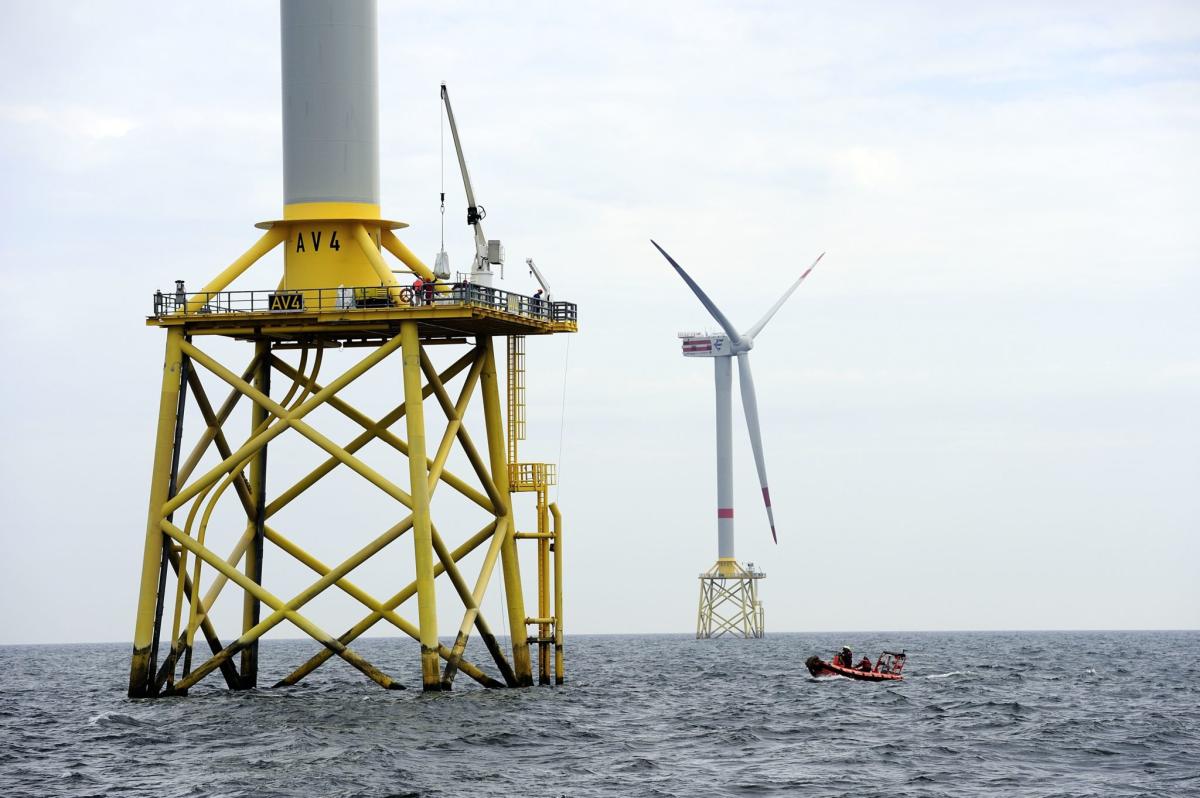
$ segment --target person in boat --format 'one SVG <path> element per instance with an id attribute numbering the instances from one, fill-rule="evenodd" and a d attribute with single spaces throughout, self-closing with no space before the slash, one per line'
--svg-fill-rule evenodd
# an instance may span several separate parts
<path id="1" fill-rule="evenodd" d="M 858 670 L 866 672 L 870 672 L 874 669 L 871 661 L 869 657 L 864 656 L 857 666 Z"/>
<path id="2" fill-rule="evenodd" d="M 853 668 L 853 656 L 852 651 L 849 646 L 843 646 L 841 652 L 834 657 L 834 664 L 847 668 Z"/>

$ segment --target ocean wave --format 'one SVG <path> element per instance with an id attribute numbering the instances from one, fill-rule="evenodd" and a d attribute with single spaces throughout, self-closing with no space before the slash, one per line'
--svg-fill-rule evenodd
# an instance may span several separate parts
<path id="1" fill-rule="evenodd" d="M 112 726 L 118 726 L 148 728 L 154 726 L 154 724 L 137 719 L 129 715 L 113 711 L 105 711 L 88 718 L 88 725 L 101 727 Z"/>
<path id="2" fill-rule="evenodd" d="M 98 647 L 103 656 L 79 659 L 76 651 L 46 647 L 38 660 L 0 646 L 0 692 L 8 711 L 0 715 L 0 796 L 129 794 L 158 796 L 419 795 L 425 798 L 522 794 L 579 798 L 753 794 L 922 796 L 1097 795 L 1118 797 L 1197 794 L 1195 755 L 1200 737 L 1199 666 L 1161 669 L 1144 652 L 1169 650 L 1186 663 L 1200 662 L 1200 635 L 1038 634 L 1038 654 L 1022 635 L 910 634 L 873 645 L 908 649 L 912 669 L 903 683 L 879 684 L 837 678 L 813 680 L 796 667 L 798 651 L 834 649 L 844 639 L 789 635 L 712 646 L 682 637 L 568 637 L 566 686 L 486 691 L 465 680 L 451 693 L 384 692 L 339 662 L 314 673 L 302 688 L 229 692 L 219 678 L 203 682 L 187 698 L 127 701 L 117 678 L 128 659 L 128 646 Z M 364 655 L 411 685 L 420 685 L 419 648 L 404 639 L 359 640 Z M 311 643 L 265 640 L 259 656 L 265 685 L 311 655 Z M 487 651 L 469 648 L 472 659 L 486 663 Z M 1029 669 L 1024 680 L 1011 677 L 1021 666 Z"/>

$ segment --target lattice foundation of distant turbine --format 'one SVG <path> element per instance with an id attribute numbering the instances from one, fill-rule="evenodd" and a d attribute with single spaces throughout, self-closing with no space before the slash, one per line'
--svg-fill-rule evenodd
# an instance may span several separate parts
<path id="1" fill-rule="evenodd" d="M 765 633 L 764 607 L 758 597 L 758 580 L 765 578 L 765 573 L 759 571 L 750 563 L 745 567 L 733 560 L 719 560 L 710 570 L 700 575 L 700 596 L 697 625 L 697 639 L 706 639 L 730 635 L 743 638 L 763 638 Z"/>

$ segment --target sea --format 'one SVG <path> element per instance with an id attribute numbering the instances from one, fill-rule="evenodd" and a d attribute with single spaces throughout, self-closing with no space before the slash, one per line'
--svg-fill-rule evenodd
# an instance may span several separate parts
<path id="1" fill-rule="evenodd" d="M 316 651 L 311 640 L 264 641 L 261 654 L 262 689 L 227 692 L 217 673 L 183 698 L 129 700 L 125 695 L 130 644 L 0 646 L 0 796 L 850 796 L 1200 796 L 1200 632 L 1088 632 L 1015 632 L 772 634 L 760 640 L 696 640 L 687 635 L 567 636 L 565 685 L 515 690 L 484 690 L 460 675 L 453 692 L 384 691 L 335 658 L 297 687 L 273 689 L 271 683 Z M 828 658 L 844 644 L 857 656 L 904 648 L 909 656 L 904 682 L 879 684 L 810 676 L 802 663 L 813 652 Z M 355 649 L 412 687 L 419 687 L 418 653 L 409 641 L 378 637 L 357 642 Z"/>

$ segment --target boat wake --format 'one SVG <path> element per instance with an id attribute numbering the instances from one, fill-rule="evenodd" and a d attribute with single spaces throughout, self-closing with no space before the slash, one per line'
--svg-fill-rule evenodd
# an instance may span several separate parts
<path id="1" fill-rule="evenodd" d="M 941 679 L 956 676 L 962 676 L 971 675 L 970 671 L 952 671 L 947 673 L 926 675 L 925 678 L 930 679 Z"/>

